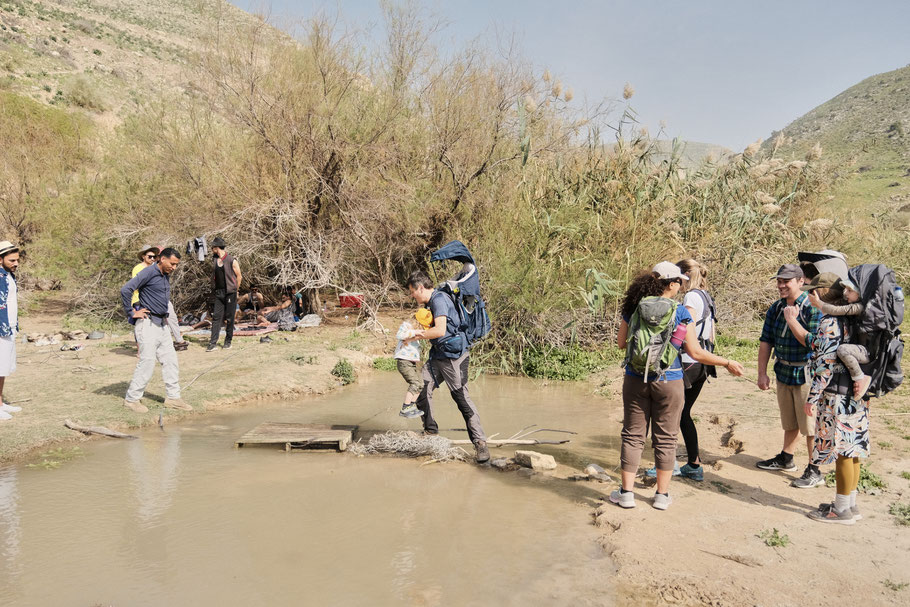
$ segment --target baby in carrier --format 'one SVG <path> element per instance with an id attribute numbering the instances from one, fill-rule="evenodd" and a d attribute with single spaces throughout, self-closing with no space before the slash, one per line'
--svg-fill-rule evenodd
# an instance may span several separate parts
<path id="1" fill-rule="evenodd" d="M 397 365 L 397 369 L 408 384 L 408 387 L 399 416 L 410 418 L 417 417 L 424 414 L 414 404 L 422 389 L 423 385 L 420 373 L 417 368 L 417 363 L 420 359 L 420 350 L 417 342 L 411 341 L 419 330 L 423 330 L 429 328 L 433 320 L 432 313 L 427 308 L 420 308 L 415 314 L 415 320 L 405 320 L 400 326 L 395 336 L 398 340 L 394 355 Z"/>
<path id="2" fill-rule="evenodd" d="M 837 357 L 847 369 L 853 381 L 853 393 L 855 399 L 859 399 L 866 393 L 872 378 L 863 373 L 860 365 L 870 363 L 870 355 L 867 348 L 856 343 L 840 344 L 837 350 Z M 835 285 L 843 288 L 844 297 L 848 303 L 844 305 L 836 305 L 823 302 L 814 291 L 810 291 L 808 296 L 810 303 L 824 314 L 832 316 L 844 316 L 857 317 L 863 314 L 865 306 L 861 300 L 861 296 L 856 286 L 851 281 L 839 278 Z M 850 338 L 855 340 L 856 336 Z"/>

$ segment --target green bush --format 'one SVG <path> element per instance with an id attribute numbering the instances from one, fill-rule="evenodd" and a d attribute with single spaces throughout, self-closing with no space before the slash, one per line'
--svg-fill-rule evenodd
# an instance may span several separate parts
<path id="1" fill-rule="evenodd" d="M 385 371 L 397 371 L 397 363 L 395 359 L 390 357 L 377 357 L 373 359 L 372 365 L 374 369 Z"/>
<path id="2" fill-rule="evenodd" d="M 584 380 L 593 372 L 603 368 L 616 361 L 616 357 L 597 351 L 586 351 L 576 347 L 568 348 L 532 348 L 524 352 L 522 362 L 522 372 L 530 377 L 535 378 L 565 380 Z"/>
<path id="3" fill-rule="evenodd" d="M 888 513 L 896 517 L 895 522 L 900 525 L 905 526 L 910 526 L 910 504 L 904 504 L 896 502 L 891 505 Z"/>
<path id="4" fill-rule="evenodd" d="M 336 364 L 331 371 L 331 374 L 341 380 L 342 385 L 347 385 L 356 381 L 356 375 L 352 363 L 346 359 L 341 359 Z"/>

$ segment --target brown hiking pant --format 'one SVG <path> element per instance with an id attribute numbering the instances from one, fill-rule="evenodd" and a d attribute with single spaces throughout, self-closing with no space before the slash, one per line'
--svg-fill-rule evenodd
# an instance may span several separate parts
<path id="1" fill-rule="evenodd" d="M 623 472 L 637 472 L 649 426 L 650 426 L 657 470 L 673 470 L 675 462 L 677 439 L 681 415 L 684 403 L 684 383 L 682 379 L 667 381 L 652 380 L 646 383 L 642 377 L 625 375 L 623 389 L 624 417 L 623 421 L 621 453 L 621 464 Z"/>

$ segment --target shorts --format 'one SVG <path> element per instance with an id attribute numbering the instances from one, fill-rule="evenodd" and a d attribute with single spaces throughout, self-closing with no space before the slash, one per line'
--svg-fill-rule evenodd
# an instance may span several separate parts
<path id="1" fill-rule="evenodd" d="M 6 377 L 12 374 L 16 368 L 16 353 L 15 336 L 9 336 L 5 337 L 0 337 L 0 377 Z"/>
<path id="2" fill-rule="evenodd" d="M 814 420 L 809 418 L 805 413 L 805 405 L 808 399 L 809 384 L 795 385 L 782 384 L 779 380 L 776 384 L 776 390 L 782 427 L 786 431 L 799 430 L 803 436 L 814 436 Z"/>
<path id="3" fill-rule="evenodd" d="M 415 396 L 419 395 L 423 387 L 423 381 L 420 374 L 417 369 L 417 362 L 408 360 L 396 359 L 397 367 L 398 371 L 408 384 L 407 392 Z"/>

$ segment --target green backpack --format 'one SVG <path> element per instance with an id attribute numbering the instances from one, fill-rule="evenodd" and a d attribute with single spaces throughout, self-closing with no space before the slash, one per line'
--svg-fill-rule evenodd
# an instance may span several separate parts
<path id="1" fill-rule="evenodd" d="M 626 355 L 624 363 L 643 376 L 647 383 L 649 374 L 663 375 L 677 359 L 680 351 L 670 343 L 670 339 L 676 325 L 675 320 L 678 303 L 670 299 L 655 296 L 642 298 L 629 322 Z"/>

